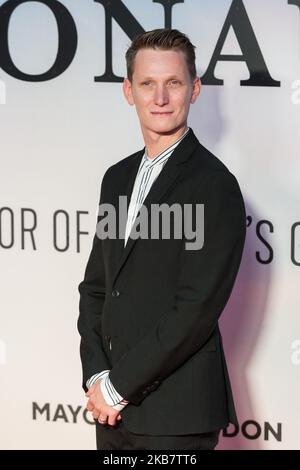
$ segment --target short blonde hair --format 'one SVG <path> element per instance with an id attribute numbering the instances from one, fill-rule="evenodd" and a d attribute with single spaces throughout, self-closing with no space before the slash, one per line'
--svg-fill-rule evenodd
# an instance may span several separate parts
<path id="1" fill-rule="evenodd" d="M 193 81 L 196 76 L 196 67 L 195 62 L 196 58 L 195 53 L 195 46 L 190 41 L 187 35 L 186 35 L 176 29 L 165 28 L 161 29 L 157 29 L 143 33 L 134 38 L 126 53 L 127 76 L 131 83 L 134 70 L 134 61 L 138 50 L 143 49 L 175 50 L 182 51 L 185 57 L 191 79 Z"/>

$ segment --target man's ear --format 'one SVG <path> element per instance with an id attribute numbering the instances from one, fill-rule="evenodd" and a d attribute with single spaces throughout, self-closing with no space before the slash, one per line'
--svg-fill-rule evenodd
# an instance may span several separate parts
<path id="1" fill-rule="evenodd" d="M 123 92 L 125 97 L 127 101 L 130 105 L 134 105 L 134 102 L 132 94 L 132 85 L 130 81 L 127 77 L 125 77 L 123 83 Z"/>
<path id="2" fill-rule="evenodd" d="M 199 95 L 201 90 L 202 85 L 201 81 L 199 77 L 196 77 L 193 81 L 193 88 L 190 102 L 193 103 L 195 102 Z"/>

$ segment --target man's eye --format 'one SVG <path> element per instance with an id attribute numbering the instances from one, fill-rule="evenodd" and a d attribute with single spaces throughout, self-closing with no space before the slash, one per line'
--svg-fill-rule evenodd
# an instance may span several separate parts
<path id="1" fill-rule="evenodd" d="M 141 83 L 144 85 L 149 85 L 151 83 L 148 81 Z"/>
<path id="2" fill-rule="evenodd" d="M 171 80 L 171 84 L 177 85 L 178 83 L 179 85 L 179 81 L 174 79 L 175 80 Z"/>

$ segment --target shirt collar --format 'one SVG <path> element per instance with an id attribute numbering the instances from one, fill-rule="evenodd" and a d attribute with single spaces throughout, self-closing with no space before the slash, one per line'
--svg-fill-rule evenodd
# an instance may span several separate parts
<path id="1" fill-rule="evenodd" d="M 166 160 L 181 141 L 187 134 L 190 129 L 190 127 L 188 127 L 183 135 L 180 137 L 172 144 L 167 148 L 163 150 L 160 154 L 155 157 L 151 159 L 148 156 L 147 152 L 147 148 L 145 146 L 145 151 L 143 156 L 143 160 L 147 163 L 147 167 L 152 166 Z"/>

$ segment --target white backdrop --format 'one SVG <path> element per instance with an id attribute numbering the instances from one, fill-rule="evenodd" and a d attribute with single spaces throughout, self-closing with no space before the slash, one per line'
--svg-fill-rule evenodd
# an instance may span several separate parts
<path id="1" fill-rule="evenodd" d="M 121 83 L 95 82 L 94 77 L 105 73 L 105 13 L 102 5 L 91 0 L 61 0 L 73 18 L 78 33 L 78 45 L 74 59 L 64 73 L 51 80 L 36 82 L 17 79 L 3 69 L 3 57 L 0 52 L 0 277 L 0 369 L 1 379 L 0 422 L 0 449 L 95 449 L 94 427 L 89 415 L 84 412 L 86 400 L 81 387 L 81 367 L 79 357 L 79 336 L 76 329 L 79 297 L 77 287 L 83 276 L 94 230 L 101 179 L 107 167 L 144 146 L 135 109 L 129 106 L 123 97 Z M 191 107 L 189 123 L 201 142 L 221 159 L 238 178 L 247 206 L 248 223 L 246 247 L 237 283 L 221 322 L 231 378 L 241 426 L 239 430 L 230 428 L 220 442 L 219 449 L 300 449 L 299 408 L 300 329 L 299 314 L 300 226 L 299 203 L 300 164 L 299 160 L 300 72 L 300 2 L 284 0 L 243 0 L 244 5 L 269 72 L 274 80 L 280 81 L 280 87 L 241 86 L 240 81 L 249 77 L 249 71 L 244 61 L 219 61 L 215 69 L 215 76 L 224 80 L 224 85 L 205 85 L 197 103 Z M 41 74 L 48 70 L 55 60 L 58 44 L 57 26 L 53 13 L 42 1 L 26 1 L 16 8 L 10 19 L 8 37 L 10 55 L 17 68 L 27 74 Z M 198 75 L 202 76 L 207 69 L 231 5 L 231 0 L 185 0 L 172 8 L 172 26 L 186 32 L 196 46 Z M 122 0 L 145 31 L 164 26 L 163 5 L 147 0 Z M 112 20 L 112 64 L 114 74 L 123 78 L 126 73 L 124 54 L 131 41 L 117 21 Z M 235 32 L 231 27 L 222 50 L 223 54 L 242 54 Z M 4 27 L 0 9 L 0 35 Z M 0 0 L 0 7 L 14 2 Z M 25 231 L 22 244 L 22 225 L 32 232 Z"/>

